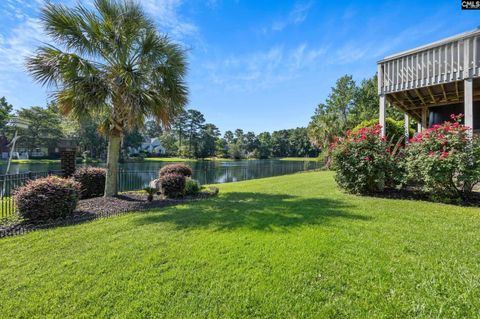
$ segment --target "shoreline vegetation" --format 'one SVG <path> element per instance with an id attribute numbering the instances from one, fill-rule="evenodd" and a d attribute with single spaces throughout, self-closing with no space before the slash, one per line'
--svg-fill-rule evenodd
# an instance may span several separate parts
<path id="1" fill-rule="evenodd" d="M 171 157 L 149 157 L 141 159 L 139 158 L 125 160 L 125 162 L 167 162 L 186 162 L 209 161 L 231 161 L 254 160 L 263 160 L 261 159 L 237 159 L 239 160 L 228 158 L 211 157 L 205 158 L 193 158 Z M 60 163 L 60 159 L 14 159 L 10 162 L 13 164 L 55 164 Z M 279 158 L 271 158 L 266 160 L 296 161 L 300 161 L 313 162 L 321 160 L 317 157 L 283 157 Z M 85 161 L 81 162 L 87 164 L 103 163 L 103 161 L 97 160 L 90 160 L 86 162 Z M 7 160 L 0 160 L 0 165 L 7 165 Z"/>

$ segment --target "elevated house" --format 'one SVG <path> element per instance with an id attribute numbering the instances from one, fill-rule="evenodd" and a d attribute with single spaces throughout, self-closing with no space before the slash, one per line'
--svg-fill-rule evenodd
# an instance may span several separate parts
<path id="1" fill-rule="evenodd" d="M 480 129 L 480 28 L 472 31 L 464 33 L 396 54 L 387 57 L 378 62 L 378 90 L 380 106 L 380 123 L 383 127 L 381 135 L 385 135 L 385 112 L 387 104 L 400 109 L 405 113 L 405 126 L 409 128 L 409 119 L 414 118 L 419 124 L 417 130 L 421 131 L 449 119 L 449 115 L 461 113 L 465 115 L 464 124 L 476 131 Z"/>

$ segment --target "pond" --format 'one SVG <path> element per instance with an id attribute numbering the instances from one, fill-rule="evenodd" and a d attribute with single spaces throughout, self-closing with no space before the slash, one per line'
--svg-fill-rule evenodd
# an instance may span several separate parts
<path id="1" fill-rule="evenodd" d="M 315 161 L 259 160 L 251 160 L 223 161 L 220 160 L 216 161 L 193 161 L 184 163 L 192 167 L 193 173 L 193 178 L 197 180 L 202 184 L 224 183 L 252 179 L 289 174 L 292 173 L 320 168 L 321 164 Z M 138 189 L 147 185 L 149 181 L 155 178 L 158 174 L 158 170 L 165 165 L 171 164 L 171 162 L 162 162 L 146 161 L 144 162 L 133 162 L 119 164 L 122 171 L 120 174 L 120 190 L 125 190 Z M 13 174 L 27 172 L 43 172 L 60 170 L 60 163 L 52 163 L 48 164 L 12 164 L 9 173 Z M 0 175 L 5 171 L 5 164 L 0 165 Z M 104 162 L 99 164 L 89 164 L 89 166 L 105 166 Z M 77 166 L 85 166 L 85 164 L 77 164 Z"/>

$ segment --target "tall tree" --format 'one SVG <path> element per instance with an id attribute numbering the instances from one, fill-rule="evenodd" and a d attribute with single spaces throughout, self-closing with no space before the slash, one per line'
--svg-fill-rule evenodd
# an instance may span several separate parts
<path id="1" fill-rule="evenodd" d="M 232 131 L 228 130 L 226 132 L 225 130 L 224 136 L 225 137 L 223 137 L 227 144 L 231 144 L 234 143 L 234 135 Z"/>
<path id="2" fill-rule="evenodd" d="M 80 122 L 77 139 L 78 139 L 78 144 L 89 157 L 96 158 L 104 157 L 107 149 L 107 142 L 105 136 L 99 132 L 100 121 L 97 119 L 92 119 L 92 120 Z"/>
<path id="3" fill-rule="evenodd" d="M 190 156 L 194 156 L 198 151 L 199 145 L 199 141 L 205 120 L 204 116 L 201 112 L 197 110 L 189 109 L 187 112 L 187 127 L 188 133 L 187 131 L 188 139 L 188 148 Z"/>
<path id="4" fill-rule="evenodd" d="M 200 144 L 200 148 L 197 156 L 204 158 L 210 156 L 214 156 L 216 152 L 216 148 L 217 144 L 216 142 L 219 138 L 220 134 L 219 130 L 214 124 L 208 123 L 203 126 L 200 139 L 201 140 Z"/>
<path id="5" fill-rule="evenodd" d="M 20 121 L 28 123 L 28 126 L 24 128 L 19 128 L 19 134 L 22 138 L 18 141 L 22 144 L 25 144 L 29 151 L 33 151 L 37 148 L 42 147 L 54 148 L 59 140 L 63 135 L 61 124 L 61 119 L 59 115 L 52 106 L 45 108 L 34 106 L 30 108 L 23 108 L 17 111 L 17 115 Z"/>
<path id="6" fill-rule="evenodd" d="M 130 1 L 94 0 L 92 9 L 79 3 L 73 9 L 60 4 L 47 3 L 42 9 L 40 17 L 46 32 L 61 49 L 50 45 L 41 46 L 34 56 L 27 58 L 27 68 L 35 79 L 44 85 L 53 86 L 55 100 L 63 113 L 70 114 L 76 118 L 102 113 L 106 114 L 106 120 L 103 126 L 108 138 L 107 174 L 105 196 L 111 196 L 117 194 L 117 176 L 120 147 L 122 136 L 131 129 L 143 127 L 145 117 L 151 117 L 166 125 L 170 124 L 173 118 L 183 110 L 187 100 L 187 90 L 184 79 L 186 71 L 185 51 L 157 31 L 154 23 L 145 13 L 139 4 Z"/>
<path id="7" fill-rule="evenodd" d="M 177 141 L 178 139 L 178 148 L 182 148 L 184 138 L 187 131 L 187 121 L 188 115 L 187 111 L 184 110 L 173 119 L 171 127 L 172 127 L 172 131 L 176 136 Z"/>
<path id="8" fill-rule="evenodd" d="M 244 136 L 245 149 L 247 153 L 250 153 L 257 149 L 259 145 L 259 142 L 257 137 L 254 132 L 247 132 Z"/>
<path id="9" fill-rule="evenodd" d="M 288 156 L 288 147 L 289 149 L 288 140 L 288 131 L 286 130 L 280 130 L 278 131 L 274 131 L 272 134 L 271 138 L 272 156 L 277 157 L 283 157 Z"/>
<path id="10" fill-rule="evenodd" d="M 288 156 L 299 157 L 307 157 L 305 156 L 313 157 L 318 156 L 318 149 L 313 146 L 308 137 L 307 129 L 303 127 L 299 127 L 294 129 L 289 130 L 289 149 Z"/>
<path id="11" fill-rule="evenodd" d="M 5 126 L 10 118 L 13 107 L 12 105 L 8 103 L 5 97 L 1 97 L 0 100 L 0 131 L 4 131 Z"/>
<path id="12" fill-rule="evenodd" d="M 177 143 L 177 139 L 174 133 L 170 131 L 166 131 L 168 132 L 163 132 L 159 139 L 162 146 L 165 150 L 165 154 L 169 156 L 173 156 L 178 155 L 178 152 L 179 146 Z"/>
<path id="13" fill-rule="evenodd" d="M 350 127 L 354 127 L 363 121 L 367 120 L 378 119 L 379 115 L 379 105 L 378 90 L 377 75 L 372 76 L 374 77 L 362 80 L 361 85 L 356 89 L 353 105 L 350 112 L 349 125 Z M 387 116 L 397 120 L 403 119 L 403 114 L 399 109 L 392 107 L 386 108 Z"/>
<path id="14" fill-rule="evenodd" d="M 353 127 L 365 120 L 369 120 L 374 118 L 378 118 L 379 112 L 379 106 L 377 80 L 376 74 L 374 77 L 367 79 L 362 80 L 362 81 L 355 93 L 354 101 L 354 105 L 351 110 L 350 115 L 350 123 L 352 127 Z"/>
<path id="15" fill-rule="evenodd" d="M 234 133 L 234 142 L 236 143 L 240 143 L 238 144 L 243 145 L 244 141 L 244 131 L 241 129 L 236 129 Z"/>
<path id="16" fill-rule="evenodd" d="M 314 115 L 312 117 L 308 127 L 308 133 L 311 140 L 319 147 L 324 148 L 337 136 L 342 135 L 347 128 L 349 123 L 349 114 L 352 108 L 354 99 L 356 92 L 356 87 L 355 83 L 350 75 L 345 75 L 337 80 L 336 85 L 332 90 L 325 102 L 318 105 Z"/>
<path id="17" fill-rule="evenodd" d="M 259 158 L 264 159 L 269 158 L 271 155 L 272 150 L 271 139 L 271 134 L 268 132 L 263 132 L 258 135 L 259 146 L 258 147 Z"/>

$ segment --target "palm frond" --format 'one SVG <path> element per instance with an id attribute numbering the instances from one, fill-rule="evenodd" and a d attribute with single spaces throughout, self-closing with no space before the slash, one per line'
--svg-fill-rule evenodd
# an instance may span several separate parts
<path id="1" fill-rule="evenodd" d="M 187 69 L 185 51 L 166 37 L 158 33 L 153 22 L 145 13 L 138 3 L 127 0 L 94 0 L 94 11 L 80 4 L 72 9 L 56 4 L 47 4 L 42 11 L 42 19 L 48 34 L 66 51 L 50 46 L 40 47 L 34 56 L 27 58 L 27 68 L 35 80 L 46 86 L 55 86 L 56 90 L 53 96 L 58 103 L 60 110 L 76 118 L 80 118 L 93 112 L 106 112 L 105 129 L 119 133 L 125 130 L 143 126 L 145 117 L 152 116 L 167 127 L 175 116 L 183 111 L 188 101 L 188 91 L 185 79 Z"/>

